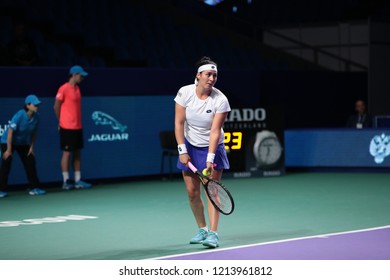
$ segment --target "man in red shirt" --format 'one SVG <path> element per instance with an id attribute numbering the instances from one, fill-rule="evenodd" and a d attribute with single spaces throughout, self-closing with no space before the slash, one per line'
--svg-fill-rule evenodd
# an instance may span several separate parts
<path id="1" fill-rule="evenodd" d="M 60 143 L 63 154 L 61 160 L 61 166 L 63 178 L 63 189 L 68 190 L 75 188 L 90 188 L 92 185 L 81 180 L 81 156 L 80 151 L 83 147 L 83 134 L 82 125 L 81 102 L 81 94 L 79 86 L 78 86 L 88 74 L 81 66 L 77 65 L 71 67 L 69 73 L 69 81 L 63 84 L 59 89 L 57 93 L 54 108 L 55 113 L 59 121 Z M 74 185 L 69 179 L 69 168 L 71 155 L 73 155 Z"/>

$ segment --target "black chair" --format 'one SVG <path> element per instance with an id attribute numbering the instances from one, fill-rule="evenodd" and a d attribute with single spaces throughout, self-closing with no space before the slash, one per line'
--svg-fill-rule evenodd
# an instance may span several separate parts
<path id="1" fill-rule="evenodd" d="M 175 137 L 174 131 L 161 131 L 159 135 L 160 139 L 161 149 L 162 147 L 162 153 L 161 166 L 160 173 L 163 174 L 164 170 L 165 158 L 168 157 L 169 163 L 169 176 L 171 180 L 173 175 L 172 162 L 172 157 L 177 157 L 178 155 L 177 145 Z"/>

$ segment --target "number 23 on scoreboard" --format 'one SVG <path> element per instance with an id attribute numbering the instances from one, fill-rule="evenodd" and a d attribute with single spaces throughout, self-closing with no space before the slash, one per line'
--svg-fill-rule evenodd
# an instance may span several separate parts
<path id="1" fill-rule="evenodd" d="M 224 132 L 224 134 L 225 140 L 224 138 L 225 149 L 228 150 L 232 149 L 233 150 L 237 150 L 241 149 L 242 145 L 242 132 Z"/>

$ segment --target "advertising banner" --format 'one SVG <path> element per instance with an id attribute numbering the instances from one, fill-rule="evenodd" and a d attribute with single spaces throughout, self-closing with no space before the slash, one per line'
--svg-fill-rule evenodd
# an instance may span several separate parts
<path id="1" fill-rule="evenodd" d="M 307 129 L 305 130 L 286 130 L 285 133 L 286 158 L 285 162 L 287 167 L 353 167 L 376 168 L 390 167 L 390 129 Z"/>
<path id="2" fill-rule="evenodd" d="M 82 175 L 84 179 L 91 179 L 153 175 L 160 174 L 161 149 L 159 138 L 159 132 L 163 130 L 172 130 L 174 125 L 174 102 L 172 96 L 130 96 L 128 97 L 83 97 L 82 106 L 84 142 L 84 148 L 82 152 Z M 43 101 L 39 108 L 40 122 L 35 148 L 37 164 L 37 171 L 41 182 L 55 182 L 61 180 L 60 158 L 62 153 L 60 149 L 58 126 L 58 122 L 53 109 L 54 102 L 54 98 L 39 98 Z M 1 98 L 0 107 L 0 134 L 4 133 L 9 121 L 16 112 L 23 107 L 24 98 Z M 21 184 L 26 182 L 26 175 L 17 153 L 14 157 L 9 180 L 9 184 Z"/>

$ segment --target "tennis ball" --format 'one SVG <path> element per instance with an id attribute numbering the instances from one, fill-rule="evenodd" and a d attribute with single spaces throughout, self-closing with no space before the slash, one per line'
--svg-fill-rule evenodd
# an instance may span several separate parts
<path id="1" fill-rule="evenodd" d="M 202 174 L 205 176 L 210 176 L 211 175 L 211 171 L 206 168 L 204 170 L 203 168 Z"/>

